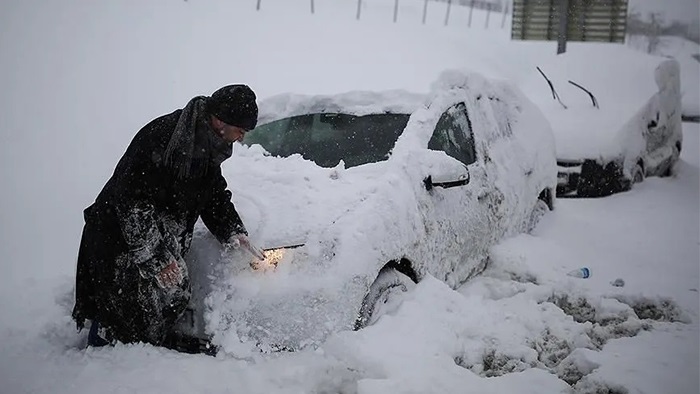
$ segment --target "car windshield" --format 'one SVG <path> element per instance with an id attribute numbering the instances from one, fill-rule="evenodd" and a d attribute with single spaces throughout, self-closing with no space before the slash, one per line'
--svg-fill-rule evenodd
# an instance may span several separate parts
<path id="1" fill-rule="evenodd" d="M 338 113 L 307 114 L 280 119 L 257 127 L 246 134 L 243 143 L 247 145 L 259 144 L 272 155 L 286 157 L 297 153 L 323 167 L 334 167 L 343 159 L 346 168 L 387 160 L 396 141 L 408 122 L 409 115 L 387 113 L 358 116 Z"/>

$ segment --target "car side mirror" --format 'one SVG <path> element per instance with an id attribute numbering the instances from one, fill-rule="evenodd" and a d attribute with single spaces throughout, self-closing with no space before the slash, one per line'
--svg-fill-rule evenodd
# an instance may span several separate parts
<path id="1" fill-rule="evenodd" d="M 470 181 L 470 176 L 469 171 L 467 167 L 463 167 L 463 173 L 446 176 L 442 176 L 439 178 L 435 178 L 431 175 L 427 176 L 423 181 L 425 188 L 429 191 L 436 187 L 449 188 L 467 185 Z"/>

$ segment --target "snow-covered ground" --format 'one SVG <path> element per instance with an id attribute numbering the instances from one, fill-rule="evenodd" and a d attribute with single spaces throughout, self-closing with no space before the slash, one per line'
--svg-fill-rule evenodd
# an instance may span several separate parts
<path id="1" fill-rule="evenodd" d="M 419 19 L 400 19 L 396 26 L 379 17 L 370 18 L 372 10 L 387 10 L 390 22 L 393 1 L 367 7 L 362 22 L 354 21 L 353 1 L 316 1 L 317 15 L 308 15 L 308 1 L 264 0 L 262 12 L 254 12 L 255 3 L 223 0 L 158 3 L 9 0 L 0 5 L 0 183 L 4 185 L 0 201 L 0 388 L 2 393 L 74 393 L 78 392 L 143 393 L 470 393 L 568 393 L 573 385 L 578 393 L 697 393 L 699 360 L 700 218 L 699 125 L 684 124 L 684 148 L 675 178 L 649 178 L 629 192 L 594 200 L 558 200 L 556 210 L 544 218 L 533 234 L 514 237 L 494 247 L 492 263 L 484 275 L 455 290 L 430 277 L 420 283 L 392 313 L 364 331 L 335 333 L 315 351 L 266 355 L 250 351 L 244 343 L 236 356 L 185 355 L 140 344 L 82 351 L 68 314 L 83 208 L 91 203 L 136 130 L 153 117 L 183 105 L 192 95 L 207 94 L 226 83 L 249 82 L 262 98 L 288 91 L 319 94 L 356 89 L 407 89 L 422 93 L 444 68 L 467 67 L 491 76 L 516 79 L 543 54 L 555 52 L 555 43 L 508 43 L 508 30 L 442 26 L 444 13 L 422 26 Z M 420 18 L 423 1 L 402 1 L 405 14 Z M 572 278 L 565 273 L 583 265 L 592 269 L 590 279 Z M 610 285 L 619 277 L 625 287 Z"/>

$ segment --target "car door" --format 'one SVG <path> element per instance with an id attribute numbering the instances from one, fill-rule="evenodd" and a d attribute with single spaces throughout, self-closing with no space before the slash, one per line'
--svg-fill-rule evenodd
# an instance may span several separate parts
<path id="1" fill-rule="evenodd" d="M 430 224 L 433 228 L 431 237 L 442 243 L 437 247 L 442 255 L 442 264 L 437 264 L 436 274 L 448 284 L 455 286 L 482 270 L 485 256 L 490 243 L 490 217 L 487 207 L 482 203 L 485 196 L 490 196 L 487 175 L 481 161 L 477 155 L 476 143 L 471 120 L 465 102 L 457 102 L 443 112 L 435 126 L 427 146 L 429 150 L 444 152 L 450 157 L 462 163 L 468 169 L 469 182 L 462 185 L 449 185 L 452 187 L 435 187 L 430 192 Z"/>

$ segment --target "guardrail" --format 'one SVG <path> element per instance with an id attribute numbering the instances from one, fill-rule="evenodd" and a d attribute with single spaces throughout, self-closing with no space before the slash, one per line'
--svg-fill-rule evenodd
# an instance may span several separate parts
<path id="1" fill-rule="evenodd" d="M 491 23 L 491 13 L 501 14 L 500 28 L 506 28 L 506 16 L 510 15 L 511 5 L 510 0 L 391 0 L 381 0 L 377 1 L 363 0 L 357 0 L 352 10 L 354 14 L 355 19 L 361 20 L 368 6 L 381 3 L 382 6 L 393 6 L 392 19 L 395 24 L 399 19 L 401 14 L 400 10 L 404 7 L 412 8 L 413 10 L 422 9 L 422 24 L 426 24 L 427 16 L 433 8 L 437 8 L 439 12 L 444 12 L 444 25 L 447 26 L 454 22 L 452 13 L 459 8 L 463 14 L 468 8 L 468 14 L 467 27 L 471 27 L 473 20 L 473 13 L 474 9 L 480 10 L 483 15 L 485 10 L 485 28 L 489 28 Z M 316 14 L 318 10 L 318 6 L 331 1 L 335 2 L 334 7 L 338 4 L 338 0 L 308 0 L 308 9 L 311 14 Z M 255 4 L 256 10 L 261 11 L 265 9 L 265 3 L 261 0 L 255 0 Z"/>

